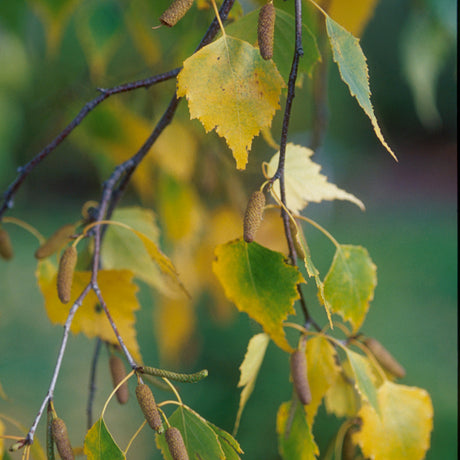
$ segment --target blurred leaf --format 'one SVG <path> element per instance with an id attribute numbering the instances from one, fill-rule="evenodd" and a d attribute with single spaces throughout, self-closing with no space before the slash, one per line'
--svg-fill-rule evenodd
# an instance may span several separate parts
<path id="1" fill-rule="evenodd" d="M 331 18 L 332 18 L 348 31 L 355 36 L 361 36 L 365 28 L 372 16 L 379 0 L 318 0 L 317 2 L 320 6 L 327 7 L 327 12 Z"/>
<path id="2" fill-rule="evenodd" d="M 329 17 L 326 17 L 326 27 L 333 53 L 333 59 L 338 65 L 342 80 L 348 85 L 351 95 L 355 97 L 359 104 L 371 121 L 376 135 L 382 144 L 393 157 L 397 160 L 396 156 L 386 142 L 382 134 L 376 118 L 373 109 L 370 99 L 370 92 L 368 70 L 366 59 L 359 44 L 359 40 L 338 24 Z"/>
<path id="3" fill-rule="evenodd" d="M 296 285 L 304 281 L 302 276 L 296 267 L 291 266 L 286 263 L 282 254 L 270 250 L 254 242 L 249 244 L 240 239 L 222 245 L 218 246 L 215 251 L 216 259 L 213 264 L 213 269 L 224 289 L 228 299 L 234 302 L 238 309 L 247 313 L 254 319 L 261 324 L 265 331 L 279 347 L 286 351 L 291 352 L 292 348 L 287 341 L 283 328 L 283 322 L 289 314 L 294 314 L 293 302 L 299 297 Z"/>
<path id="4" fill-rule="evenodd" d="M 377 398 L 377 394 L 374 382 L 373 381 L 373 375 L 371 365 L 367 357 L 366 357 L 346 348 L 345 350 L 351 366 L 357 389 L 367 402 L 369 402 L 376 413 L 380 414 L 381 410 Z"/>
<path id="5" fill-rule="evenodd" d="M 140 362 L 139 346 L 136 337 L 135 323 L 136 319 L 134 312 L 140 308 L 136 296 L 138 288 L 132 281 L 133 273 L 127 270 L 100 270 L 98 274 L 98 283 L 103 297 L 122 338 L 135 359 Z M 105 314 L 100 306 L 95 294 L 92 290 L 85 298 L 82 304 L 76 313 L 70 329 L 75 334 L 81 332 L 90 338 L 97 337 L 114 344 L 119 344 Z M 44 297 L 46 310 L 50 321 L 54 324 L 64 324 L 67 318 L 69 307 L 62 304 L 57 295 L 56 282 L 57 268 L 47 259 L 38 263 L 36 275 L 40 289 Z M 91 272 L 76 271 L 74 275 L 71 293 L 71 305 L 91 280 Z"/>
<path id="6" fill-rule="evenodd" d="M 116 460 L 120 459 L 123 460 L 126 458 L 124 454 L 115 442 L 111 434 L 108 430 L 102 417 L 101 416 L 87 433 L 85 437 L 84 448 L 84 454 L 87 456 L 88 460 L 108 460 L 106 459 Z"/>
<path id="7" fill-rule="evenodd" d="M 188 453 L 190 458 L 197 459 L 199 458 L 212 460 L 225 459 L 224 453 L 222 449 L 216 432 L 210 427 L 205 419 L 191 409 L 185 406 L 180 406 L 168 419 L 170 424 L 180 430 Z M 164 435 L 156 434 L 156 442 L 166 460 L 172 460 Z"/>
<path id="8" fill-rule="evenodd" d="M 265 355 L 266 350 L 269 342 L 269 336 L 263 332 L 252 337 L 249 342 L 246 354 L 240 368 L 241 375 L 237 387 L 243 387 L 240 397 L 239 407 L 235 422 L 233 433 L 237 432 L 243 410 L 253 391 L 258 374 Z"/>
<path id="9" fill-rule="evenodd" d="M 442 25 L 434 20 L 430 12 L 413 11 L 404 29 L 401 46 L 401 58 L 403 71 L 408 81 L 414 98 L 417 114 L 423 124 L 428 128 L 433 129 L 440 126 L 442 122 L 436 103 L 436 93 L 439 76 L 446 62 L 446 58 L 454 45 L 454 42 Z"/>
<path id="10" fill-rule="evenodd" d="M 4 441 L 3 436 L 5 433 L 5 427 L 3 423 L 0 418 L 0 458 L 3 458 L 4 448 Z"/>
<path id="11" fill-rule="evenodd" d="M 257 49 L 245 42 L 229 36 L 225 36 L 206 46 L 186 60 L 182 70 L 178 76 L 178 88 L 177 93 L 179 97 L 187 96 L 191 119 L 198 118 L 207 132 L 215 128 L 218 135 L 225 138 L 228 146 L 232 150 L 238 169 L 245 169 L 253 138 L 263 128 L 271 125 L 272 118 L 279 107 L 279 99 L 284 83 L 273 62 L 264 60 Z"/>
<path id="12" fill-rule="evenodd" d="M 366 249 L 360 246 L 346 245 L 339 245 L 336 250 L 332 264 L 324 280 L 324 297 L 330 305 L 332 312 L 340 315 L 344 320 L 349 321 L 352 325 L 354 332 L 358 331 L 362 324 L 367 314 L 369 307 L 369 302 L 373 299 L 375 287 L 377 283 L 376 272 L 376 267 L 370 258 Z"/>
<path id="13" fill-rule="evenodd" d="M 285 174 L 287 207 L 294 213 L 299 213 L 310 202 L 320 202 L 324 200 L 347 200 L 352 202 L 364 210 L 364 204 L 355 196 L 340 189 L 332 183 L 327 182 L 327 176 L 320 174 L 321 166 L 313 162 L 310 158 L 314 153 L 311 149 L 290 143 L 286 147 Z M 267 167 L 267 173 L 271 178 L 275 173 L 277 169 L 279 160 L 279 151 L 271 159 Z M 274 184 L 274 189 L 277 196 L 280 197 L 280 190 L 278 179 Z"/>
<path id="14" fill-rule="evenodd" d="M 335 349 L 325 337 L 317 336 L 308 340 L 306 344 L 306 349 L 308 376 L 309 385 L 311 391 L 312 399 L 306 410 L 307 420 L 310 426 L 313 426 L 313 422 L 322 400 L 327 391 L 337 378 L 340 372 L 340 368 L 336 362 L 337 355 Z"/>
<path id="15" fill-rule="evenodd" d="M 315 460 L 319 454 L 319 449 L 314 441 L 310 426 L 307 420 L 304 408 L 301 403 L 284 402 L 280 407 L 278 411 L 276 424 L 278 437 L 279 452 L 283 460 Z M 293 409 L 294 411 L 293 418 L 290 414 Z M 292 404 L 296 404 L 295 408 L 292 407 Z"/>
<path id="16" fill-rule="evenodd" d="M 342 371 L 340 373 L 328 389 L 325 395 L 325 406 L 328 413 L 332 413 L 339 417 L 351 417 L 355 416 L 360 406 L 360 401 L 353 383 L 349 381 L 347 376 Z M 342 364 L 342 366 L 348 363 L 348 362 Z"/>
<path id="17" fill-rule="evenodd" d="M 295 25 L 295 20 L 293 16 L 280 9 L 276 9 L 276 18 L 275 23 L 273 59 L 286 84 L 288 81 L 292 63 L 292 58 L 294 54 L 294 41 L 292 38 Z M 257 42 L 257 29 L 259 9 L 248 14 L 226 27 L 227 33 L 236 38 L 246 41 L 255 46 Z M 304 53 L 299 63 L 299 73 L 304 73 L 311 76 L 315 64 L 321 60 L 315 37 L 312 33 L 309 28 L 303 25 L 302 30 L 302 42 Z"/>
<path id="18" fill-rule="evenodd" d="M 375 460 L 418 460 L 424 458 L 430 444 L 430 436 L 433 426 L 433 409 L 430 397 L 425 390 L 419 388 L 400 385 L 387 381 L 378 388 L 377 396 L 381 412 L 380 416 L 367 404 L 363 406 L 358 414 L 363 421 L 361 429 L 353 434 L 353 442 L 359 444 L 365 457 L 373 458 Z"/>

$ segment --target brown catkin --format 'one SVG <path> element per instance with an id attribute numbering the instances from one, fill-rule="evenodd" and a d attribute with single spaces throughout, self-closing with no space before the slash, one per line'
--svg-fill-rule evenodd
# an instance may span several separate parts
<path id="1" fill-rule="evenodd" d="M 276 15 L 275 8 L 272 1 L 266 4 L 260 9 L 258 19 L 258 41 L 260 53 L 264 60 L 270 60 L 273 56 L 274 33 L 275 25 L 275 19 Z"/>
<path id="2" fill-rule="evenodd" d="M 383 368 L 398 378 L 402 378 L 405 376 L 406 372 L 404 368 L 401 365 L 381 343 L 375 339 L 370 337 L 365 339 L 364 343 L 372 353 Z"/>
<path id="3" fill-rule="evenodd" d="M 166 429 L 165 436 L 169 451 L 173 460 L 190 460 L 182 437 L 180 430 L 175 427 L 171 426 Z"/>
<path id="4" fill-rule="evenodd" d="M 10 238 L 8 232 L 4 229 L 0 228 L 0 257 L 6 260 L 10 260 L 13 256 L 14 255 L 12 246 Z"/>
<path id="5" fill-rule="evenodd" d="M 69 246 L 63 253 L 60 259 L 58 272 L 57 277 L 57 286 L 58 296 L 61 302 L 65 304 L 70 301 L 71 294 L 71 290 L 75 268 L 77 261 L 77 249 L 73 246 Z"/>
<path id="6" fill-rule="evenodd" d="M 247 205 L 244 218 L 244 234 L 243 234 L 245 242 L 249 243 L 253 241 L 256 233 L 262 221 L 265 204 L 265 197 L 264 193 L 258 190 L 253 193 L 250 198 Z"/>
<path id="7" fill-rule="evenodd" d="M 174 26 L 187 12 L 193 4 L 194 0 L 174 0 L 171 5 L 167 8 L 159 18 L 161 23 L 169 27 Z"/>
<path id="8" fill-rule="evenodd" d="M 66 426 L 63 420 L 57 417 L 52 421 L 51 429 L 53 438 L 60 456 L 62 460 L 74 460 L 74 455 L 69 439 Z"/>
<path id="9" fill-rule="evenodd" d="M 76 227 L 75 224 L 67 224 L 60 228 L 37 249 L 34 256 L 38 259 L 42 259 L 48 257 L 56 252 L 60 249 L 67 243 L 68 243 L 70 238 L 75 232 Z"/>
<path id="10" fill-rule="evenodd" d="M 149 424 L 151 428 L 161 434 L 164 430 L 161 416 L 159 412 L 153 395 L 149 387 L 145 384 L 139 384 L 136 388 L 136 396 L 140 407 L 143 413 L 145 418 Z"/>
<path id="11" fill-rule="evenodd" d="M 111 355 L 109 361 L 110 371 L 114 388 L 126 377 L 126 370 L 123 361 L 119 356 L 115 355 Z M 129 390 L 127 381 L 125 381 L 118 389 L 116 392 L 116 397 L 119 403 L 124 404 L 128 402 L 129 396 Z"/>
<path id="12" fill-rule="evenodd" d="M 295 390 L 298 397 L 302 404 L 305 405 L 309 404 L 311 401 L 311 393 L 307 373 L 307 366 L 306 355 L 304 350 L 297 349 L 292 353 L 290 357 L 290 361 L 291 373 Z"/>

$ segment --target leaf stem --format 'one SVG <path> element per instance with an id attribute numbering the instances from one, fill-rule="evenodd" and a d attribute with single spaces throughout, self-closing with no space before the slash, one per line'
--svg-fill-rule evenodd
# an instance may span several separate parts
<path id="1" fill-rule="evenodd" d="M 338 250 L 341 250 L 341 247 L 337 240 L 323 227 L 319 224 L 313 220 L 307 217 L 300 215 L 296 215 L 295 217 L 303 220 L 309 223 L 320 231 L 335 245 Z"/>

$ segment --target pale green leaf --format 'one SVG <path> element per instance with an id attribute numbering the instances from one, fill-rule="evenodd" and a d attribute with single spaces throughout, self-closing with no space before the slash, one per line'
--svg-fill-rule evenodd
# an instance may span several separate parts
<path id="1" fill-rule="evenodd" d="M 375 132 L 378 138 L 382 144 L 393 157 L 397 160 L 396 156 L 386 142 L 382 134 L 375 115 L 370 98 L 371 92 L 370 93 L 368 70 L 366 59 L 358 40 L 349 32 L 328 16 L 326 16 L 326 26 L 329 39 L 332 48 L 334 61 L 338 64 L 339 69 L 342 80 L 348 85 L 351 95 L 355 97 L 359 104 L 371 121 Z"/>
<path id="2" fill-rule="evenodd" d="M 281 405 L 278 411 L 277 418 L 277 428 L 279 452 L 283 460 L 315 460 L 319 454 L 319 449 L 314 441 L 310 426 L 307 420 L 304 408 L 301 403 L 297 402 L 286 402 Z M 294 414 L 290 413 L 294 410 Z"/>
<path id="3" fill-rule="evenodd" d="M 380 409 L 377 398 L 377 393 L 373 378 L 372 368 L 368 358 L 353 351 L 347 348 L 345 350 L 350 363 L 357 390 L 366 401 L 368 401 L 376 413 L 380 413 Z"/>
<path id="4" fill-rule="evenodd" d="M 84 453 L 87 457 L 88 460 L 123 460 L 126 458 L 124 454 L 115 442 L 111 434 L 108 430 L 102 417 L 94 423 L 91 429 L 87 432 L 84 443 Z"/>
<path id="5" fill-rule="evenodd" d="M 238 309 L 245 312 L 262 325 L 265 331 L 279 347 L 289 352 L 293 350 L 287 341 L 283 328 L 283 322 L 289 314 L 295 313 L 293 306 L 294 302 L 299 296 L 296 285 L 304 281 L 302 276 L 296 267 L 289 265 L 285 262 L 283 254 L 270 250 L 256 243 L 246 243 L 241 238 L 223 245 L 218 246 L 215 251 L 216 259 L 213 264 L 213 270 L 224 289 L 227 298 L 235 303 Z"/>
<path id="6" fill-rule="evenodd" d="M 186 449 L 190 459 L 225 460 L 225 455 L 221 447 L 217 434 L 209 425 L 207 421 L 194 411 L 186 406 L 181 406 L 168 418 L 170 425 L 179 429 L 182 435 Z M 172 460 L 164 435 L 156 434 L 156 441 L 158 448 L 160 448 L 165 460 Z"/>
<path id="7" fill-rule="evenodd" d="M 362 407 L 358 414 L 363 423 L 359 431 L 353 433 L 353 441 L 361 446 L 364 456 L 377 460 L 420 460 L 424 458 L 430 445 L 430 434 L 433 428 L 433 407 L 429 394 L 423 389 L 396 384 L 386 380 L 379 388 L 377 395 L 381 412 L 380 416 L 367 404 Z"/>
<path id="8" fill-rule="evenodd" d="M 225 431 L 208 421 L 207 420 L 207 424 L 211 427 L 218 437 L 219 442 L 222 449 L 225 455 L 225 460 L 239 460 L 240 458 L 239 454 L 243 454 L 244 453 L 239 444 L 232 435 Z"/>
<path id="9" fill-rule="evenodd" d="M 370 258 L 366 249 L 360 246 L 346 245 L 338 245 L 332 264 L 324 280 L 324 297 L 329 304 L 333 313 L 337 313 L 344 319 L 351 322 L 354 333 L 360 328 L 367 314 L 369 307 L 369 302 L 373 299 L 375 287 L 377 283 L 376 272 L 376 267 Z"/>
<path id="10" fill-rule="evenodd" d="M 236 433 L 238 429 L 243 410 L 253 390 L 269 341 L 269 336 L 263 332 L 252 337 L 249 342 L 246 354 L 240 368 L 241 375 L 238 386 L 243 388 L 240 397 L 239 409 L 236 417 L 235 426 L 233 432 Z"/>
<path id="11" fill-rule="evenodd" d="M 224 36 L 203 48 L 185 61 L 177 81 L 177 93 L 179 97 L 187 96 L 191 119 L 198 118 L 207 132 L 215 128 L 218 135 L 225 138 L 228 146 L 232 150 L 238 169 L 245 169 L 253 138 L 265 127 L 269 127 L 276 111 L 279 107 L 279 99 L 284 82 L 273 61 L 265 61 L 260 55 L 259 50 L 248 43 L 228 36 Z"/>
<path id="12" fill-rule="evenodd" d="M 310 202 L 320 202 L 326 200 L 347 200 L 355 204 L 364 210 L 364 204 L 357 198 L 353 195 L 340 189 L 335 185 L 327 181 L 327 176 L 320 174 L 321 166 L 314 162 L 310 158 L 314 153 L 311 149 L 290 143 L 286 147 L 285 174 L 285 183 L 287 207 L 294 213 L 298 213 Z M 271 159 L 267 167 L 267 173 L 270 177 L 274 175 L 277 169 L 279 160 L 279 151 Z M 280 197 L 280 190 L 278 179 L 274 184 L 274 190 L 277 196 Z"/>

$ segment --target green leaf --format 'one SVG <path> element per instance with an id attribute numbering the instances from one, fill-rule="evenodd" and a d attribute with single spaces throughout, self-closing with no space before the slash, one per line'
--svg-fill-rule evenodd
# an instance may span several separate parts
<path id="1" fill-rule="evenodd" d="M 353 442 L 359 444 L 365 457 L 377 460 L 397 459 L 412 460 L 419 460 L 424 458 L 430 445 L 430 434 L 433 428 L 433 407 L 429 394 L 423 389 L 396 384 L 386 380 L 378 389 L 378 401 L 381 408 L 380 416 L 367 404 L 362 407 L 358 415 L 363 421 L 361 429 L 353 434 Z"/>
<path id="2" fill-rule="evenodd" d="M 297 401 L 294 403 L 290 402 L 286 402 L 281 405 L 278 411 L 277 418 L 277 429 L 279 448 L 279 452 L 283 460 L 314 460 L 319 453 L 319 449 L 314 441 L 310 426 L 307 422 L 305 410 L 301 404 Z M 295 411 L 292 417 L 291 410 Z M 295 407 L 291 406 L 295 403 Z"/>
<path id="3" fill-rule="evenodd" d="M 275 8 L 276 13 L 274 39 L 273 60 L 284 80 L 287 84 L 291 68 L 295 44 L 293 38 L 293 33 L 295 26 L 295 20 L 293 16 L 282 10 Z M 226 27 L 227 33 L 232 36 L 248 42 L 255 46 L 257 42 L 257 29 L 259 9 L 253 11 Z M 299 73 L 304 73 L 311 76 L 315 64 L 321 60 L 315 37 L 312 33 L 309 28 L 303 25 L 302 30 L 302 42 L 304 53 L 299 63 Z"/>
<path id="4" fill-rule="evenodd" d="M 240 397 L 238 412 L 236 417 L 235 426 L 233 431 L 234 435 L 237 432 L 243 410 L 254 388 L 257 377 L 269 342 L 269 336 L 263 332 L 252 337 L 249 342 L 246 354 L 240 368 L 241 373 L 238 387 L 243 387 Z"/>
<path id="5" fill-rule="evenodd" d="M 296 267 L 289 265 L 285 262 L 283 254 L 268 249 L 254 242 L 246 243 L 241 238 L 219 246 L 215 250 L 216 259 L 213 264 L 213 270 L 224 289 L 228 299 L 234 302 L 238 309 L 247 313 L 251 317 L 261 324 L 265 331 L 279 347 L 286 351 L 291 352 L 292 348 L 287 341 L 283 328 L 283 322 L 289 314 L 295 313 L 293 306 L 295 300 L 299 298 L 297 285 L 304 281 L 302 276 Z"/>
<path id="6" fill-rule="evenodd" d="M 244 453 L 239 444 L 234 438 L 234 437 L 225 431 L 208 421 L 207 420 L 208 425 L 212 428 L 218 437 L 219 442 L 223 451 L 225 455 L 225 460 L 239 460 L 241 457 L 237 454 L 242 454 Z"/>
<path id="7" fill-rule="evenodd" d="M 125 459 L 125 455 L 117 445 L 112 436 L 108 430 L 102 417 L 101 417 L 91 428 L 86 435 L 84 443 L 84 454 L 87 456 L 88 460 L 103 460 L 110 459 L 112 460 Z"/>
<path id="8" fill-rule="evenodd" d="M 178 97 L 187 96 L 191 119 L 198 118 L 207 132 L 215 128 L 218 135 L 225 138 L 228 146 L 232 150 L 238 169 L 245 169 L 253 138 L 265 127 L 269 127 L 276 111 L 279 107 L 279 99 L 284 82 L 273 61 L 265 61 L 260 55 L 259 51 L 248 43 L 228 36 L 224 36 L 203 48 L 185 61 L 177 81 L 177 93 Z"/>
<path id="9" fill-rule="evenodd" d="M 216 433 L 206 420 L 187 406 L 180 406 L 168 419 L 170 424 L 180 430 L 190 459 L 225 460 L 225 455 Z M 166 460 L 172 460 L 164 435 L 156 434 L 156 442 Z"/>
<path id="10" fill-rule="evenodd" d="M 380 414 L 380 410 L 377 398 L 377 394 L 373 379 L 372 369 L 368 358 L 353 351 L 347 348 L 345 348 L 348 360 L 349 360 L 358 392 L 368 401 L 376 412 Z"/>
<path id="11" fill-rule="evenodd" d="M 370 98 L 370 93 L 368 70 L 366 59 L 359 44 L 359 40 L 349 33 L 349 32 L 328 16 L 326 16 L 326 27 L 333 53 L 333 59 L 338 65 L 342 80 L 348 85 L 351 95 L 355 97 L 359 104 L 371 121 L 375 132 L 378 138 L 382 144 L 393 157 L 397 160 L 396 156 L 386 142 L 382 134 L 373 110 L 372 104 Z"/>
<path id="12" fill-rule="evenodd" d="M 337 313 L 345 320 L 351 322 L 354 333 L 360 328 L 365 318 L 369 308 L 369 302 L 373 299 L 375 287 L 377 283 L 376 272 L 376 267 L 370 258 L 366 249 L 360 246 L 346 245 L 338 245 L 332 264 L 324 280 L 324 297 L 329 304 L 333 313 Z"/>

